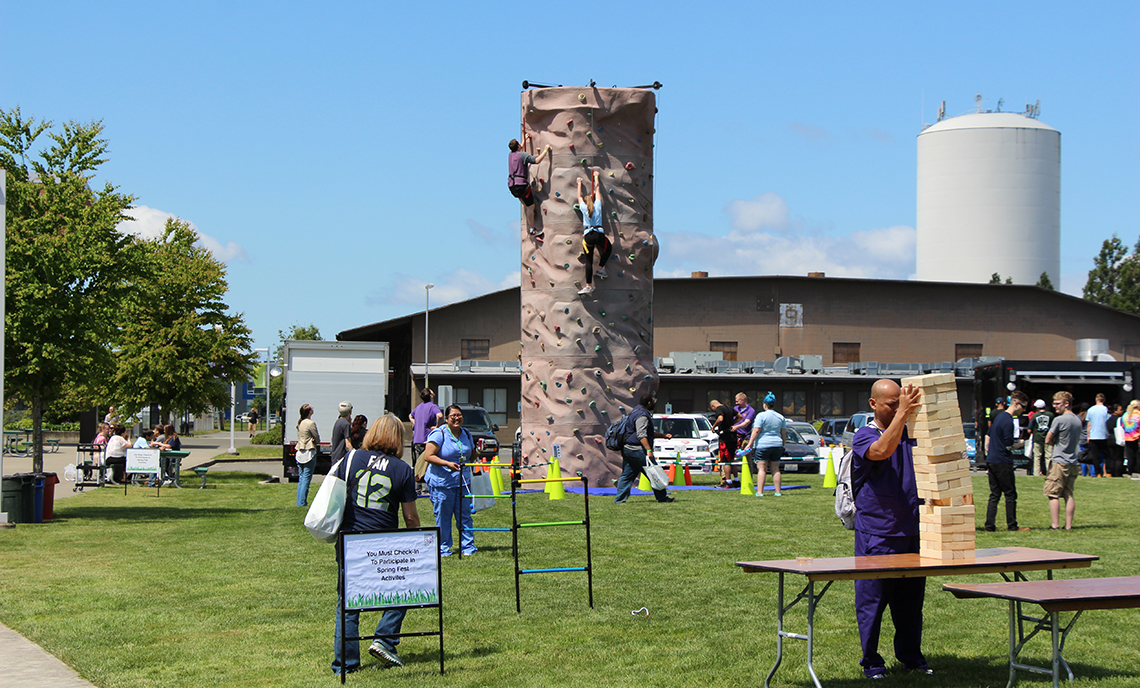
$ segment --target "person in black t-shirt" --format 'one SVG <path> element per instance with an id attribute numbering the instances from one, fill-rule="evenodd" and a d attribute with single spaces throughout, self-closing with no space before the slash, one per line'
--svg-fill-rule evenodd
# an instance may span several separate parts
<path id="1" fill-rule="evenodd" d="M 721 464 L 722 480 L 718 487 L 727 489 L 732 487 L 732 468 L 731 463 L 735 458 L 737 447 L 737 434 L 733 426 L 737 421 L 738 415 L 735 409 L 716 400 L 711 400 L 709 409 L 718 415 L 712 427 L 718 436 L 718 446 L 717 461 Z"/>
<path id="2" fill-rule="evenodd" d="M 1014 469 L 1011 449 L 1017 448 L 1023 445 L 1023 440 L 1014 436 L 1013 416 L 1020 415 L 1028 403 L 1028 397 L 1022 392 L 1016 391 L 1011 394 L 1008 409 L 995 414 L 985 440 L 986 459 L 990 490 L 984 527 L 987 532 L 994 532 L 996 528 L 996 513 L 998 504 L 1004 494 L 1005 499 L 1007 529 L 1011 531 L 1029 531 L 1028 527 L 1018 527 L 1016 509 L 1017 494 L 1014 476 Z"/>
<path id="3" fill-rule="evenodd" d="M 418 528 L 420 524 L 417 508 L 414 472 L 403 459 L 403 425 L 393 414 L 385 414 L 378 419 L 365 435 L 362 449 L 353 451 L 337 467 L 334 475 L 346 481 L 347 495 L 341 532 L 388 530 L 398 528 L 398 512 L 402 513 L 406 528 Z M 403 667 L 403 662 L 396 652 L 406 608 L 386 609 L 374 633 L 378 636 L 368 649 L 369 653 L 391 665 Z M 345 643 L 344 669 L 347 674 L 360 668 L 359 641 L 350 640 Z M 345 632 L 347 637 L 359 637 L 359 612 L 348 610 L 345 614 Z M 333 672 L 339 673 L 342 659 L 339 655 L 341 634 L 339 612 L 335 620 Z"/>

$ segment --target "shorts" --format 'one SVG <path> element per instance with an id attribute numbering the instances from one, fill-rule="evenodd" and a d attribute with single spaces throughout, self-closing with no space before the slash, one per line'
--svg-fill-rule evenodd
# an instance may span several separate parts
<path id="1" fill-rule="evenodd" d="M 1069 499 L 1073 497 L 1073 489 L 1080 470 L 1080 464 L 1063 464 L 1056 462 L 1051 462 L 1044 486 L 1043 492 L 1044 496 L 1050 499 Z"/>
<path id="2" fill-rule="evenodd" d="M 721 438 L 718 447 L 718 463 L 727 463 L 734 460 L 737 447 L 737 439 L 734 434 L 730 439 Z"/>
<path id="3" fill-rule="evenodd" d="M 755 462 L 763 461 L 767 464 L 766 469 L 771 469 L 771 472 L 779 472 L 779 463 L 784 451 L 784 447 L 778 446 L 777 447 L 757 448 L 754 451 Z M 776 464 L 773 469 L 772 464 Z"/>
<path id="4" fill-rule="evenodd" d="M 530 206 L 534 204 L 534 200 L 530 184 L 522 184 L 518 185 L 511 185 L 508 187 L 511 194 L 522 201 L 523 205 Z"/>

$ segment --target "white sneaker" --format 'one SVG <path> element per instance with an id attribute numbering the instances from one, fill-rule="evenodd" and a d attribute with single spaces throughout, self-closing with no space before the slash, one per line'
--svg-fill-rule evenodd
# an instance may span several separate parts
<path id="1" fill-rule="evenodd" d="M 580 295 L 587 295 L 591 294 L 595 291 L 595 287 L 591 284 L 589 284 L 577 292 Z"/>
<path id="2" fill-rule="evenodd" d="M 608 276 L 604 269 L 600 268 L 594 271 L 595 276 L 602 279 L 606 279 Z"/>

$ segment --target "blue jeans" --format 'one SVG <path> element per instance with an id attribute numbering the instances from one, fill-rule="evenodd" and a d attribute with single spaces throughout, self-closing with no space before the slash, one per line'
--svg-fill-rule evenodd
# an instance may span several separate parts
<path id="1" fill-rule="evenodd" d="M 453 538 L 451 524 L 453 518 L 461 533 L 461 549 L 463 555 L 475 553 L 472 511 L 472 500 L 463 498 L 463 494 L 469 494 L 469 488 L 463 487 L 450 488 L 430 487 L 430 494 L 435 522 L 440 529 L 440 550 L 442 556 L 450 556 L 453 548 Z"/>
<path id="2" fill-rule="evenodd" d="M 400 633 L 407 610 L 403 608 L 385 609 L 373 635 L 379 636 L 378 641 L 393 651 L 401 640 L 395 635 Z M 346 656 L 344 660 L 346 673 L 357 670 L 360 665 L 359 641 L 349 639 L 345 644 Z M 335 618 L 333 671 L 339 673 L 341 668 L 340 644 L 342 635 L 339 610 L 338 606 Z M 359 611 L 345 611 L 345 636 L 356 638 L 359 634 Z"/>
<path id="3" fill-rule="evenodd" d="M 617 484 L 617 492 L 615 498 L 615 503 L 623 503 L 627 500 L 634 485 L 643 471 L 646 464 L 646 451 L 642 448 L 633 449 L 631 446 L 627 445 L 622 448 L 623 469 Z M 667 491 L 663 489 L 653 491 L 657 501 L 667 501 Z"/>
<path id="4" fill-rule="evenodd" d="M 307 495 L 316 463 L 315 458 L 304 464 L 298 464 L 298 484 L 296 502 L 296 506 L 307 506 Z"/>

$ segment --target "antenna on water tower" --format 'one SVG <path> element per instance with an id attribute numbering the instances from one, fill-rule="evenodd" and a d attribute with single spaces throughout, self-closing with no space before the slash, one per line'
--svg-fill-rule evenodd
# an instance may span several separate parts
<path id="1" fill-rule="evenodd" d="M 942 100 L 940 105 L 937 116 L 937 121 L 942 121 L 945 117 L 946 101 Z"/>
<path id="2" fill-rule="evenodd" d="M 1004 104 L 1004 98 L 999 98 L 996 108 L 996 112 L 1000 113 Z"/>
<path id="3" fill-rule="evenodd" d="M 980 93 L 975 95 L 975 102 L 977 110 L 976 110 L 979 114 L 984 110 L 982 109 L 983 103 L 983 98 Z"/>

